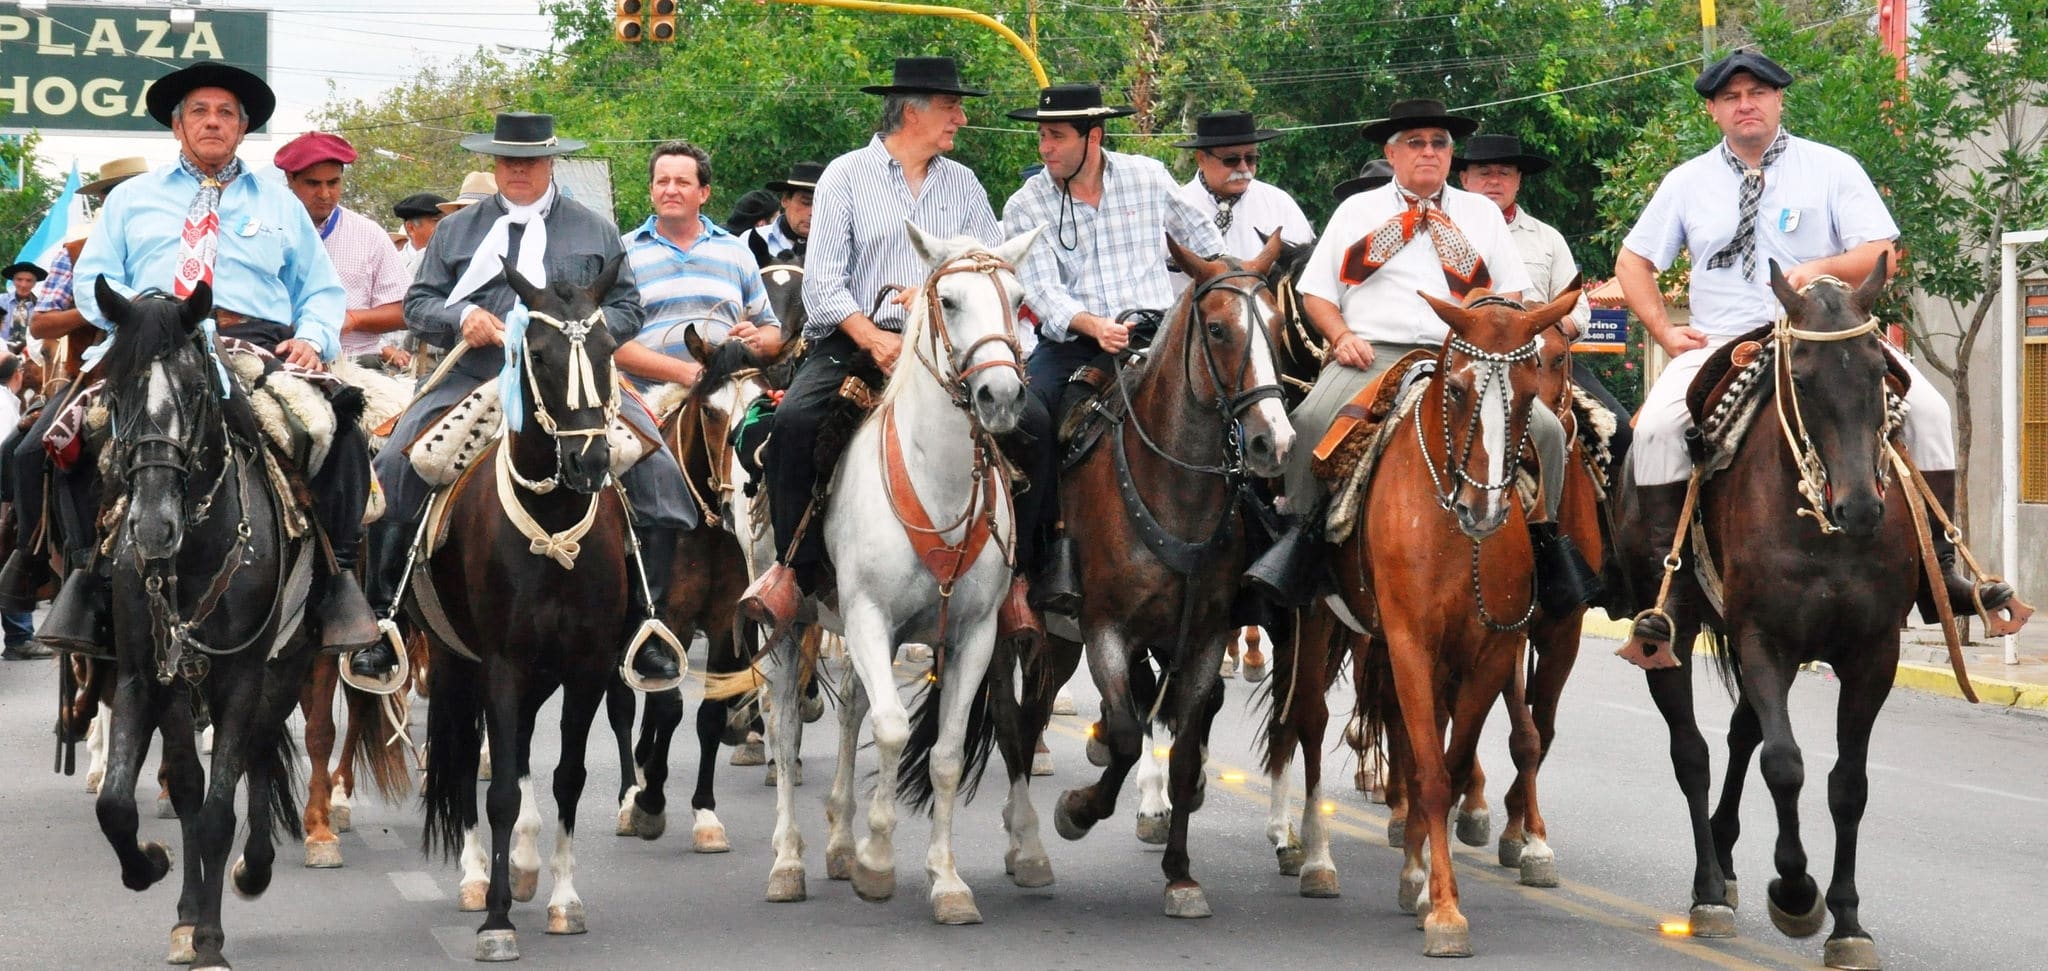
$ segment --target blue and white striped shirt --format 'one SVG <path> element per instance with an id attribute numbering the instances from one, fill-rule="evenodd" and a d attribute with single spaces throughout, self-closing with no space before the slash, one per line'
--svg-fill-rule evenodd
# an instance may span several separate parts
<path id="1" fill-rule="evenodd" d="M 930 269 L 916 254 L 904 225 L 906 218 L 928 234 L 942 239 L 969 234 L 992 246 L 1004 238 L 984 189 L 969 168 L 944 157 L 933 157 L 917 195 L 910 190 L 901 164 L 888 153 L 879 134 L 866 146 L 840 156 L 829 163 L 817 184 L 803 293 L 809 319 L 803 336 L 815 341 L 831 334 L 850 316 L 871 311 L 877 292 L 886 285 L 919 286 Z M 902 306 L 887 302 L 872 316 L 884 330 L 900 331 L 906 314 Z"/>
<path id="2" fill-rule="evenodd" d="M 1041 171 L 1025 182 L 1006 202 L 1003 229 L 1012 236 L 1042 225 L 1046 227 L 1019 269 L 1028 304 L 1040 320 L 1040 339 L 1057 342 L 1069 339 L 1068 327 L 1076 315 L 1085 312 L 1112 318 L 1128 309 L 1169 309 L 1178 294 L 1167 267 L 1166 235 L 1199 256 L 1221 253 L 1224 245 L 1213 223 L 1178 196 L 1179 186 L 1161 162 L 1149 157 L 1104 151 L 1103 194 L 1098 207 L 1074 201 L 1063 228 L 1060 223 L 1065 194 L 1048 172 Z M 1069 250 L 1059 240 L 1062 230 L 1075 247 Z"/>
<path id="3" fill-rule="evenodd" d="M 701 338 L 712 343 L 722 342 L 738 320 L 747 319 L 759 325 L 781 326 L 768 302 L 755 258 L 739 239 L 700 215 L 700 232 L 686 251 L 657 232 L 654 216 L 622 238 L 646 315 L 635 341 L 651 349 L 682 360 L 693 360 L 684 343 L 685 325 L 694 323 Z"/>

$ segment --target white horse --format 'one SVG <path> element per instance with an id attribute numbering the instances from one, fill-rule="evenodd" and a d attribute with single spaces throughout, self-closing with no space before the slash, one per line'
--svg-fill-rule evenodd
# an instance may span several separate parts
<path id="1" fill-rule="evenodd" d="M 839 624 L 856 678 L 842 688 L 840 758 L 828 802 L 828 874 L 849 877 L 863 899 L 885 900 L 895 893 L 894 836 L 900 767 L 906 754 L 927 760 L 933 829 L 926 863 L 934 920 L 948 925 L 980 922 L 973 895 L 956 870 L 951 837 L 958 787 L 989 747 L 969 741 L 970 718 L 982 732 L 993 732 L 982 686 L 994 653 L 997 611 L 1010 586 L 1016 529 L 1008 475 L 992 438 L 1016 427 L 1028 394 L 1013 333 L 1022 290 L 1014 268 L 1038 235 L 1035 230 L 991 248 L 970 236 L 938 241 L 906 222 L 912 245 L 933 271 L 910 296 L 901 357 L 877 406 L 850 440 L 821 513 L 826 545 L 836 566 Z M 800 690 L 793 637 L 786 634 L 770 646 L 766 670 L 774 697 L 770 738 L 779 779 L 769 900 L 803 900 L 805 873 L 792 789 Z M 1021 884 L 1042 886 L 1051 878 L 1030 804 L 1013 801 L 1004 820 L 1011 833 L 1010 867 Z M 851 836 L 854 755 L 860 717 L 869 707 L 879 766 L 868 814 L 868 835 L 856 845 Z M 906 641 L 935 645 L 935 671 L 913 725 L 897 690 L 891 661 Z M 918 533 L 963 551 L 961 570 L 945 592 L 912 541 Z M 890 486 L 892 464 L 911 489 Z M 924 795 L 918 779 L 906 782 L 916 802 Z"/>

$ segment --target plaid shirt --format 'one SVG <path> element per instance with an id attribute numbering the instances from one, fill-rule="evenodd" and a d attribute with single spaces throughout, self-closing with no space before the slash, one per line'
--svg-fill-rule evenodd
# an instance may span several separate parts
<path id="1" fill-rule="evenodd" d="M 42 295 L 34 310 L 38 313 L 71 309 L 74 304 L 73 296 L 74 262 L 70 250 L 62 248 L 49 269 L 49 274 L 42 284 Z"/>
<path id="2" fill-rule="evenodd" d="M 1098 207 L 1074 201 L 1068 210 L 1063 190 L 1046 171 L 1033 176 L 1005 203 L 1004 234 L 1014 236 L 1038 226 L 1046 227 L 1019 271 L 1029 304 L 1040 319 L 1039 336 L 1048 341 L 1066 341 L 1073 317 L 1084 312 L 1110 317 L 1131 309 L 1165 310 L 1176 300 L 1164 239 L 1169 234 L 1186 249 L 1205 256 L 1220 253 L 1224 245 L 1212 221 L 1179 197 L 1177 184 L 1162 163 L 1148 157 L 1104 151 L 1103 196 Z"/>

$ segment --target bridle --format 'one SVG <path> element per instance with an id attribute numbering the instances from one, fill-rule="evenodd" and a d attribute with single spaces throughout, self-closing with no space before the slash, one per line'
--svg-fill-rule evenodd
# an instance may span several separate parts
<path id="1" fill-rule="evenodd" d="M 924 338 L 914 350 L 918 361 L 949 395 L 955 406 L 971 412 L 967 381 L 976 374 L 989 368 L 1006 367 L 1014 371 L 1021 381 L 1025 377 L 1020 346 L 1016 338 L 1017 318 L 999 274 L 1007 273 L 1015 277 L 1016 271 L 1011 264 L 987 252 L 972 252 L 935 267 L 922 288 L 927 307 Z M 995 289 L 1003 314 L 1003 326 L 999 332 L 976 339 L 962 352 L 957 348 L 945 318 L 943 300 L 937 290 L 940 279 L 959 273 L 979 273 L 985 275 Z M 991 343 L 1000 343 L 1011 351 L 1007 358 L 999 357 L 976 364 L 969 364 L 982 347 Z M 947 378 L 934 358 L 942 358 L 953 377 Z"/>
<path id="2" fill-rule="evenodd" d="M 539 311 L 529 310 L 529 320 L 557 328 L 567 339 L 570 345 L 564 406 L 572 411 L 601 406 L 602 421 L 594 428 L 562 429 L 549 410 L 538 383 L 530 339 L 520 340 L 520 365 L 535 416 L 545 434 L 556 441 L 556 471 L 544 480 L 534 481 L 522 477 L 513 466 L 509 439 L 499 442 L 495 464 L 498 498 L 506 516 L 530 542 L 530 553 L 552 559 L 565 569 L 573 569 L 580 552 L 580 541 L 593 527 L 601 506 L 602 488 L 588 495 L 585 514 L 575 523 L 558 533 L 545 528 L 526 511 L 513 485 L 539 496 L 549 494 L 564 480 L 562 444 L 564 439 L 582 438 L 581 451 L 587 451 L 592 440 L 607 436 L 619 413 L 620 395 L 617 380 L 610 381 L 608 389 L 601 393 L 586 342 L 591 331 L 603 325 L 604 311 L 601 306 L 580 320 L 565 321 Z"/>
<path id="3" fill-rule="evenodd" d="M 1134 410 L 1130 384 L 1123 369 L 1117 370 L 1116 381 L 1129 423 L 1147 448 L 1164 461 L 1183 470 L 1199 474 L 1219 476 L 1236 483 L 1244 478 L 1239 422 L 1244 414 L 1263 400 L 1283 398 L 1283 390 L 1278 383 L 1245 387 L 1253 363 L 1257 336 L 1256 315 L 1251 312 L 1256 305 L 1258 291 L 1267 287 L 1264 277 L 1250 269 L 1231 269 L 1196 286 L 1189 300 L 1186 323 L 1191 332 L 1199 331 L 1203 365 L 1217 396 L 1209 403 L 1195 397 L 1194 366 L 1196 340 L 1192 335 L 1181 345 L 1181 362 L 1188 395 L 1206 410 L 1214 411 L 1225 429 L 1225 456 L 1220 464 L 1208 465 L 1183 460 L 1166 451 L 1145 431 Z M 1205 297 L 1219 291 L 1236 296 L 1243 303 L 1247 344 L 1235 381 L 1226 383 L 1215 345 L 1217 341 L 1199 321 L 1199 308 Z M 1250 289 L 1229 282 L 1246 279 L 1257 281 Z"/>
<path id="4" fill-rule="evenodd" d="M 1777 352 L 1773 372 L 1774 408 L 1783 437 L 1799 475 L 1798 490 L 1807 505 L 1796 514 L 1813 518 L 1823 534 L 1841 533 L 1828 511 L 1832 488 L 1826 466 L 1808 432 L 1799 401 L 1797 383 L 1793 378 L 1791 356 L 1796 342 L 1825 343 L 1845 341 L 1876 333 L 1880 321 L 1872 314 L 1862 324 L 1842 331 L 1816 331 L 1793 327 L 1788 314 L 1780 317 L 1773 327 L 1772 338 Z M 1900 407 L 1889 405 L 1878 438 L 1881 447 L 1903 419 Z M 1820 283 L 1829 283 L 1846 290 L 1850 289 L 1843 280 L 1822 274 L 1799 289 L 1802 297 Z M 1880 498 L 1886 493 L 1889 467 L 1880 458 L 1877 486 Z"/>

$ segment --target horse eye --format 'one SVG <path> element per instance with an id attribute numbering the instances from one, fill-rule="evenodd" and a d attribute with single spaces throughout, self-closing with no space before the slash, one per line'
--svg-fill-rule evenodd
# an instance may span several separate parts
<path id="1" fill-rule="evenodd" d="M 1220 322 L 1212 321 L 1207 324 L 1208 335 L 1211 339 L 1222 340 L 1226 338 L 1227 334 L 1225 325 Z"/>
<path id="2" fill-rule="evenodd" d="M 943 309 L 950 311 L 957 309 L 957 303 L 951 296 L 942 296 L 940 300 L 940 304 Z"/>

